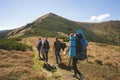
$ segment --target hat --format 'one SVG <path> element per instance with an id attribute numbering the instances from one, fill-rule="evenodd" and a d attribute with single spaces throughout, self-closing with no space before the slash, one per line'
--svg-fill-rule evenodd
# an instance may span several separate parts
<path id="1" fill-rule="evenodd" d="M 70 36 L 73 36 L 74 34 L 75 33 L 70 33 L 69 37 Z"/>

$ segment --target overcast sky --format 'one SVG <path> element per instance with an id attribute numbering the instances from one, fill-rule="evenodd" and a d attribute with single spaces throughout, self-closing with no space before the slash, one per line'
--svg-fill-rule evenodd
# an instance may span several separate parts
<path id="1" fill-rule="evenodd" d="M 74 21 L 87 22 L 99 22 L 111 20 L 120 20 L 120 0 L 0 0 L 0 30 L 11 29 L 17 28 L 27 24 L 35 20 L 35 19 L 40 17 L 46 14 L 51 12 L 58 15 Z"/>

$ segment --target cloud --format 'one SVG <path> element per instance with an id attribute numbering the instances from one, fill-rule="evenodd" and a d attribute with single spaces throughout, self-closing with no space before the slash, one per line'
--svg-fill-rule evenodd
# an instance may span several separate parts
<path id="1" fill-rule="evenodd" d="M 105 14 L 102 14 L 98 16 L 91 16 L 90 20 L 93 21 L 102 21 L 107 18 L 111 16 L 110 15 L 109 13 Z"/>

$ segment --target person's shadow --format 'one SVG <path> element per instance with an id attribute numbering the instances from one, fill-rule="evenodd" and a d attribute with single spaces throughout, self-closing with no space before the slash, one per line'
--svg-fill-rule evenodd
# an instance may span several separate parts
<path id="1" fill-rule="evenodd" d="M 62 69 L 64 69 L 69 71 L 73 68 L 63 63 L 61 63 L 57 66 Z"/>
<path id="2" fill-rule="evenodd" d="M 44 63 L 43 68 L 44 68 L 49 71 L 54 72 L 57 70 L 56 66 L 52 65 L 54 66 L 52 66 L 49 64 Z"/>

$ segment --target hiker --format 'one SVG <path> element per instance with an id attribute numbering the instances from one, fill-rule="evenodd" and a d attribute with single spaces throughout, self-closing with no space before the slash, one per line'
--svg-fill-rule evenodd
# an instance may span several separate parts
<path id="1" fill-rule="evenodd" d="M 39 59 L 41 59 L 41 54 L 40 56 L 41 52 L 42 41 L 40 37 L 37 44 L 38 56 L 39 54 Z"/>
<path id="2" fill-rule="evenodd" d="M 47 39 L 49 38 L 46 37 L 44 42 L 43 43 L 43 53 L 44 51 L 43 55 L 44 53 L 43 57 L 46 63 L 47 61 L 48 63 L 48 52 L 50 48 L 50 46 L 48 40 Z"/>
<path id="3" fill-rule="evenodd" d="M 71 56 L 70 61 L 72 60 L 73 71 L 74 70 L 74 75 L 72 76 L 77 77 L 77 73 L 81 77 L 78 79 L 83 80 L 84 77 L 83 74 L 78 70 L 78 68 L 77 68 L 77 62 L 78 62 L 78 60 L 83 60 L 87 58 L 86 53 L 83 52 L 87 52 L 85 51 L 86 49 L 83 49 L 83 45 L 85 44 L 82 41 L 83 40 L 83 37 L 82 34 L 74 34 L 74 33 L 72 33 L 70 34 L 70 45 L 68 49 L 67 52 L 65 53 L 66 56 L 66 53 L 68 53 L 69 50 L 70 50 L 70 56 Z M 69 62 L 69 64 L 71 63 Z M 82 54 L 82 55 L 81 54 Z M 82 56 L 82 57 L 81 57 Z"/>
<path id="4" fill-rule="evenodd" d="M 77 73 L 80 77 L 80 80 L 83 80 L 83 74 L 79 71 L 77 67 L 77 63 L 79 59 L 77 56 L 73 56 L 73 63 L 72 63 L 74 71 L 74 75 L 72 76 L 77 77 Z M 82 52 L 82 42 L 81 44 L 80 39 L 82 39 L 82 35 L 75 34 L 77 35 L 75 36 L 78 36 L 76 40 L 76 55 L 81 52 Z"/>
<path id="5" fill-rule="evenodd" d="M 55 52 L 56 59 L 56 63 L 59 64 L 58 59 L 60 60 L 60 64 L 62 62 L 61 55 L 60 56 L 61 46 L 61 40 L 60 42 L 57 36 L 55 39 L 55 40 L 53 48 L 53 52 Z"/>

